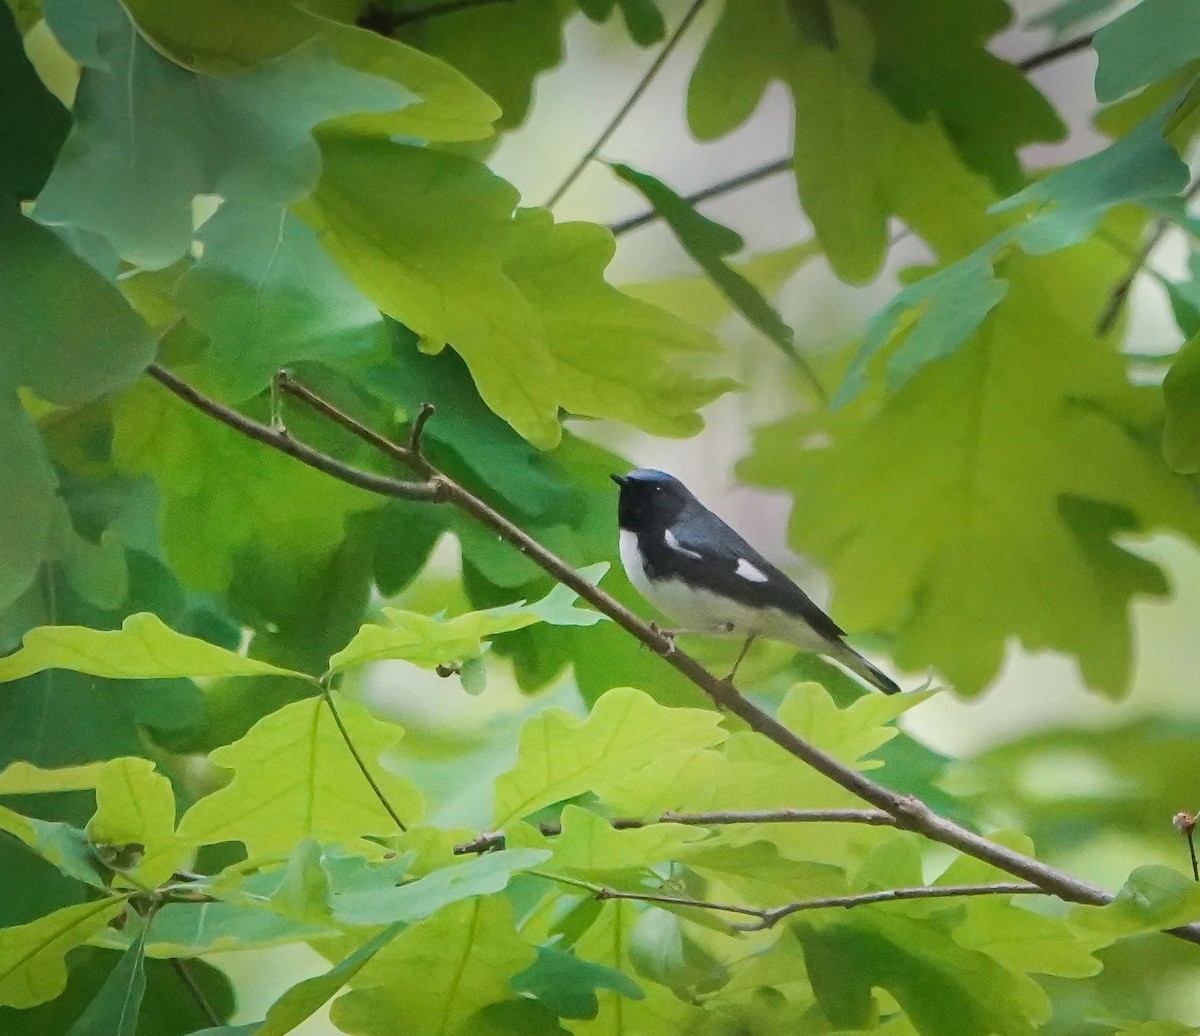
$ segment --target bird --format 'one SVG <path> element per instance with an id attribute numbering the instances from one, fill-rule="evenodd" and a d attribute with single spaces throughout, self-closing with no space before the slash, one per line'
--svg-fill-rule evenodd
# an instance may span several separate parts
<path id="1" fill-rule="evenodd" d="M 705 506 L 677 478 L 657 469 L 639 468 L 624 475 L 610 475 L 620 488 L 618 501 L 619 551 L 624 570 L 634 587 L 662 613 L 685 628 L 670 633 L 689 632 L 746 637 L 728 680 L 731 684 L 751 644 L 760 637 L 785 642 L 836 661 L 886 695 L 901 691 L 893 680 L 844 642 L 844 632 L 786 575 L 768 561 L 727 524 Z"/>

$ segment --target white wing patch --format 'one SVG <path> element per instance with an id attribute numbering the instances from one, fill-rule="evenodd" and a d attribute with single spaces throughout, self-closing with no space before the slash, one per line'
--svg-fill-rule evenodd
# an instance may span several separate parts
<path id="1" fill-rule="evenodd" d="M 757 582 L 761 583 L 769 581 L 769 577 L 753 565 L 744 559 L 739 558 L 736 567 L 735 574 L 751 582 Z"/>
<path id="2" fill-rule="evenodd" d="M 703 556 L 699 553 L 682 546 L 670 529 L 666 529 L 664 538 L 666 545 L 671 549 L 686 556 L 690 557 L 696 560 L 702 560 Z"/>

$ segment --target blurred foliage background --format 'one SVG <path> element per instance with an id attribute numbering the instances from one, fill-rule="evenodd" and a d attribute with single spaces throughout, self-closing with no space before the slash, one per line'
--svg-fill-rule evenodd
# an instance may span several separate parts
<path id="1" fill-rule="evenodd" d="M 0 395 L 5 490 L 0 499 L 0 1032 L 41 1033 L 716 1033 L 1129 1034 L 1169 1036 L 1200 1026 L 1196 947 L 1157 931 L 1200 916 L 1185 840 L 1170 819 L 1197 807 L 1200 271 L 1192 212 L 1200 16 L 1190 3 L 813 0 L 422 3 L 12 0 L 0 10 L 0 311 L 6 316 Z M 853 808 L 862 803 L 709 708 L 704 695 L 611 623 L 573 605 L 531 561 L 451 507 L 379 497 L 300 465 L 191 408 L 144 373 L 153 361 L 220 402 L 364 470 L 396 472 L 364 445 L 271 388 L 279 368 L 398 441 L 424 401 L 438 406 L 423 435 L 430 460 L 648 618 L 619 567 L 611 474 L 641 464 L 670 470 L 790 573 L 888 670 L 940 693 L 871 700 L 837 668 L 770 643 L 754 647 L 740 686 L 809 741 L 955 820 L 1120 894 L 1112 907 L 1072 907 L 1051 898 L 987 896 L 805 912 L 764 932 L 739 932 L 721 911 L 593 897 L 597 887 L 759 907 L 886 888 L 1003 880 L 994 868 L 888 827 L 710 823 L 611 830 L 606 818 L 736 809 Z M 682 646 L 722 673 L 737 645 L 687 637 Z M 508 848 L 463 861 L 452 846 L 497 827 Z M 376 776 L 373 796 L 342 734 Z"/>

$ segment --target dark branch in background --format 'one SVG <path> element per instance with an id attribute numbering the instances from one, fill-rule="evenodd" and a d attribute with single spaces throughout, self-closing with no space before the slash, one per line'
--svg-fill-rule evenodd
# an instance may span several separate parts
<path id="1" fill-rule="evenodd" d="M 320 411 L 368 441 L 383 440 L 380 448 L 426 478 L 419 499 L 449 503 L 467 513 L 496 534 L 660 656 L 723 709 L 738 717 L 750 728 L 863 801 L 889 814 L 899 829 L 910 830 L 987 863 L 1065 901 L 1098 906 L 1110 903 L 1114 896 L 1098 886 L 975 833 L 939 815 L 914 796 L 899 794 L 875 782 L 802 738 L 740 694 L 733 684 L 720 680 L 620 602 L 588 580 L 498 512 L 419 456 L 386 440 L 290 378 L 280 379 L 280 389 L 306 402 L 317 401 Z M 158 367 L 154 377 L 185 401 L 244 433 L 329 473 L 349 471 L 351 484 L 360 485 L 364 474 L 305 446 L 303 451 L 291 440 L 199 393 Z M 1200 945 L 1200 923 L 1170 929 L 1172 934 Z M 407 495 L 412 484 L 380 478 L 387 495 Z"/>
<path id="2" fill-rule="evenodd" d="M 676 29 L 668 39 L 625 103 L 601 133 L 593 144 L 550 197 L 545 204 L 545 208 L 552 208 L 559 201 L 628 115 L 667 60 L 702 7 L 706 0 L 694 0 Z"/>
<path id="3" fill-rule="evenodd" d="M 1142 246 L 1135 255 L 1128 271 L 1110 292 L 1108 302 L 1097 323 L 1096 332 L 1097 336 L 1103 336 L 1111 329 L 1127 300 L 1136 279 L 1143 271 L 1152 254 L 1170 229 L 1175 225 L 1173 221 L 1165 218 L 1157 221 L 1153 229 Z M 1184 195 L 1185 205 L 1193 200 L 1200 191 L 1200 178 L 1190 184 Z"/>
<path id="4" fill-rule="evenodd" d="M 770 928 L 791 914 L 809 910 L 835 908 L 851 908 L 862 905 L 915 899 L 954 898 L 989 895 L 1048 894 L 1036 885 L 1020 883 L 994 883 L 989 884 L 904 887 L 842 896 L 822 897 L 794 901 L 774 908 L 757 908 L 731 904 L 726 904 L 660 894 L 624 892 L 605 887 L 594 893 L 598 900 L 633 900 L 680 907 L 692 907 L 756 917 L 758 922 L 731 926 L 739 931 L 756 931 Z"/>
<path id="5" fill-rule="evenodd" d="M 391 36 L 398 28 L 432 18 L 476 7 L 497 3 L 512 2 L 512 0 L 448 0 L 448 2 L 404 9 L 397 9 L 391 4 L 384 2 L 369 2 L 355 21 L 357 26 L 383 36 Z"/>
<path id="6" fill-rule="evenodd" d="M 326 687 L 322 696 L 343 740 L 359 769 L 375 796 L 402 832 L 407 832 L 408 829 L 386 797 L 382 789 L 374 778 L 352 740 L 333 701 L 331 692 Z"/>
<path id="7" fill-rule="evenodd" d="M 692 826 L 714 826 L 744 824 L 783 823 L 856 823 L 878 826 L 895 826 L 895 818 L 881 810 L 829 809 L 781 809 L 769 811 L 726 811 L 699 813 L 682 813 L 669 811 L 652 818 L 618 817 L 609 819 L 610 827 L 619 830 L 640 828 L 660 823 L 674 823 Z M 455 846 L 454 853 L 460 855 L 480 853 L 505 847 L 505 837 L 501 831 L 483 833 L 473 840 Z M 544 836 L 555 836 L 561 834 L 561 824 L 557 822 L 543 822 L 535 825 Z"/>
<path id="8" fill-rule="evenodd" d="M 1094 33 L 1086 33 L 1052 46 L 1029 56 L 1017 63 L 1017 68 L 1024 73 L 1029 73 L 1060 59 L 1091 47 L 1094 37 Z"/>
<path id="9" fill-rule="evenodd" d="M 751 185 L 790 169 L 792 165 L 792 157 L 788 156 L 717 183 L 706 188 L 684 197 L 685 201 L 694 206 L 710 198 L 733 192 L 743 187 Z M 659 218 L 658 213 L 651 209 L 636 216 L 608 225 L 614 236 L 618 236 L 652 222 Z"/>
<path id="10" fill-rule="evenodd" d="M 769 163 L 686 196 L 685 200 L 694 205 L 704 201 L 739 189 L 788 170 L 793 162 L 790 156 Z M 1093 41 L 1093 34 L 1084 34 L 1035 53 L 1021 60 L 1016 67 L 1023 72 L 1028 73 L 1089 47 Z M 610 232 L 617 236 L 655 221 L 660 217 L 653 209 L 609 225 Z"/>
<path id="11" fill-rule="evenodd" d="M 212 1005 L 204 992 L 182 959 L 173 956 L 169 962 L 201 1012 L 212 1027 L 224 1027 L 225 1021 Z"/>

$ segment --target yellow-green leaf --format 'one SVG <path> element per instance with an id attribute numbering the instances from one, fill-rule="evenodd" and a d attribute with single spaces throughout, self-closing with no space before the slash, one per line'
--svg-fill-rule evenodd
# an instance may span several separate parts
<path id="1" fill-rule="evenodd" d="M 0 1005 L 18 1008 L 28 1008 L 57 997 L 66 986 L 67 972 L 64 958 L 67 952 L 86 941 L 121 911 L 125 901 L 118 899 L 103 899 L 60 909 L 27 924 L 0 930 Z"/>
<path id="2" fill-rule="evenodd" d="M 87 827 L 89 839 L 98 846 L 123 846 L 135 843 L 143 848 L 133 855 L 133 866 L 124 869 L 134 881 L 145 886 L 155 887 L 165 881 L 177 867 L 188 850 L 186 845 L 181 846 L 175 836 L 175 800 L 170 780 L 155 771 L 154 763 L 144 758 L 126 757 L 108 761 L 103 766 L 96 787 L 97 808 Z"/>
<path id="3" fill-rule="evenodd" d="M 24 761 L 18 760 L 8 765 L 0 774 L 0 795 L 46 793 L 94 789 L 104 766 L 103 762 L 92 763 L 76 766 L 45 769 Z"/>
<path id="4" fill-rule="evenodd" d="M 441 664 L 475 658 L 481 654 L 484 638 L 497 634 L 517 630 L 541 621 L 556 625 L 591 625 L 603 618 L 599 612 L 573 607 L 577 595 L 566 586 L 558 585 L 541 601 L 528 605 L 522 602 L 486 610 L 474 611 L 447 619 L 440 619 L 396 608 L 382 608 L 385 624 L 364 624 L 346 647 L 331 657 L 329 671 L 338 672 L 381 659 L 399 659 L 430 670 Z M 580 570 L 580 574 L 596 582 L 609 569 L 606 562 Z"/>
<path id="5" fill-rule="evenodd" d="M 175 632 L 152 613 L 138 613 L 125 618 L 120 631 L 102 631 L 79 626 L 47 626 L 34 628 L 25 635 L 22 648 L 0 660 L 0 682 L 16 680 L 47 669 L 64 669 L 112 679 L 136 679 L 249 675 L 305 676 L 242 656 L 199 639 Z"/>
<path id="6" fill-rule="evenodd" d="M 330 1015 L 340 1030 L 368 1036 L 394 1036 L 398 1033 L 420 1033 L 424 1036 L 451 1036 L 474 1011 L 510 996 L 509 979 L 529 965 L 536 956 L 534 948 L 521 939 L 514 926 L 511 905 L 500 895 L 458 902 L 407 928 L 359 972 L 359 986 L 335 1002 Z M 396 981 L 397 974 L 411 977 L 411 981 Z"/>
<path id="7" fill-rule="evenodd" d="M 615 247 L 610 233 L 588 224 L 555 225 L 542 210 L 517 211 L 518 191 L 479 163 L 460 156 L 361 136 L 327 133 L 321 137 L 324 165 L 318 191 L 292 209 L 318 232 L 323 245 L 357 286 L 383 311 L 405 324 L 435 353 L 447 343 L 466 360 L 482 400 L 536 446 L 550 448 L 560 440 L 559 409 L 618 419 L 659 434 L 687 435 L 701 427 L 696 409 L 732 386 L 727 380 L 700 378 L 696 362 L 716 347 L 712 336 L 661 310 L 621 294 L 603 279 Z"/>
<path id="8" fill-rule="evenodd" d="M 355 761 L 322 697 L 292 703 L 263 718 L 242 738 L 211 753 L 213 763 L 235 770 L 232 782 L 193 805 L 179 823 L 179 838 L 191 846 L 231 840 L 244 841 L 250 856 L 290 852 L 299 840 L 312 838 L 323 844 L 366 845 L 359 840 L 366 835 L 382 836 L 397 833 L 396 822 L 378 800 Z M 422 797 L 416 785 L 383 769 L 378 757 L 401 737 L 402 729 L 376 719 L 362 706 L 340 697 L 336 705 L 350 738 L 390 805 L 407 824 L 419 819 Z"/>
<path id="9" fill-rule="evenodd" d="M 550 709 L 531 719 L 522 729 L 516 766 L 498 778 L 495 785 L 495 815 L 498 828 L 521 818 L 546 805 L 590 791 L 602 797 L 645 782 L 653 783 L 675 774 L 681 762 L 724 740 L 718 713 L 697 709 L 673 709 L 660 706 L 644 692 L 631 688 L 616 688 L 602 695 L 585 721 L 558 709 Z"/>

